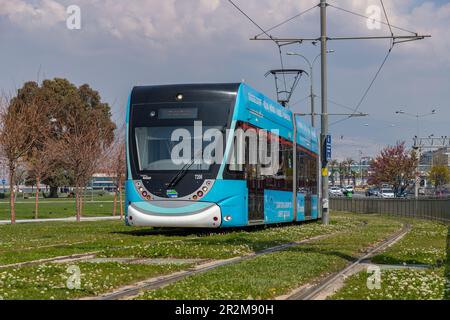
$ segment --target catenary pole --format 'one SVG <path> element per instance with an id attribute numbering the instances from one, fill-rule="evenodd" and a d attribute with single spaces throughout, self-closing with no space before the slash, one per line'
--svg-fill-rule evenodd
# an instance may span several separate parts
<path id="1" fill-rule="evenodd" d="M 326 0 L 320 0 L 320 13 L 321 35 L 321 105 L 322 109 L 321 114 L 321 152 L 322 168 L 321 173 L 322 179 L 322 188 L 321 192 L 322 198 L 322 222 L 325 226 L 329 224 L 329 207 L 328 184 L 329 184 L 328 177 L 328 164 L 325 152 L 325 146 L 328 133 L 328 107 L 327 103 L 328 99 L 327 76 L 327 19 L 326 13 L 327 5 Z"/>

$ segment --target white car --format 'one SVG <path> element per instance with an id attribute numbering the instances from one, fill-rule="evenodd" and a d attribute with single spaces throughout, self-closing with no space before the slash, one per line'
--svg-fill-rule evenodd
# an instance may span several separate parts
<path id="1" fill-rule="evenodd" d="M 381 197 L 384 198 L 395 198 L 395 194 L 393 190 L 388 188 L 382 188 L 380 194 Z"/>
<path id="2" fill-rule="evenodd" d="M 354 193 L 354 189 L 352 185 L 349 185 L 342 188 L 343 193 L 344 192 L 347 192 Z"/>
<path id="3" fill-rule="evenodd" d="M 330 187 L 329 191 L 330 195 L 337 196 L 343 196 L 343 194 L 342 190 L 338 187 Z"/>

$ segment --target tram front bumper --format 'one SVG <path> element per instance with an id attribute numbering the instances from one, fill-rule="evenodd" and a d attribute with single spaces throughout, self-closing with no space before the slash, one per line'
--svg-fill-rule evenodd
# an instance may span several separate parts
<path id="1" fill-rule="evenodd" d="M 216 204 L 210 203 L 199 209 L 192 211 L 180 212 L 180 209 L 163 213 L 147 208 L 141 208 L 134 204 L 128 205 L 127 223 L 131 226 L 171 227 L 194 228 L 219 228 L 222 222 L 220 207 Z"/>

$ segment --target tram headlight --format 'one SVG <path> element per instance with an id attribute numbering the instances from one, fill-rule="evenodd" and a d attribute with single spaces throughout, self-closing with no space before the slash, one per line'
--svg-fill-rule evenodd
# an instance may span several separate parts
<path id="1" fill-rule="evenodd" d="M 184 97 L 183 94 L 180 93 L 176 95 L 176 100 L 179 101 L 183 100 Z"/>
<path id="2" fill-rule="evenodd" d="M 202 189 L 204 193 L 205 191 L 205 194 L 208 190 L 208 188 L 207 187 L 203 187 Z"/>
<path id="3" fill-rule="evenodd" d="M 197 194 L 198 197 L 203 197 L 204 193 L 202 191 L 198 191 Z"/>

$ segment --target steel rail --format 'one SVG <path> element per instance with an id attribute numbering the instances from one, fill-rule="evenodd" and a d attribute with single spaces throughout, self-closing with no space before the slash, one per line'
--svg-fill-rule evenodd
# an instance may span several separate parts
<path id="1" fill-rule="evenodd" d="M 338 272 L 332 274 L 321 281 L 316 285 L 312 287 L 300 290 L 292 294 L 285 299 L 287 300 L 313 300 L 318 296 L 324 291 L 335 283 L 347 274 L 362 264 L 369 258 L 375 254 L 381 252 L 390 246 L 397 242 L 407 234 L 411 230 L 411 226 L 408 224 L 404 224 L 401 230 L 398 231 L 393 234 L 387 239 L 378 244 L 363 255 L 357 258 L 357 260 Z"/>

